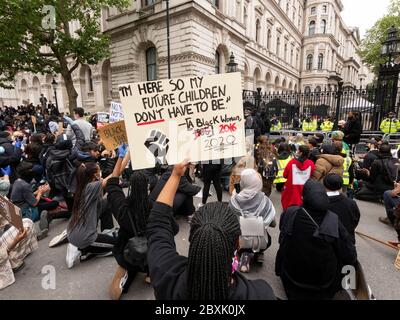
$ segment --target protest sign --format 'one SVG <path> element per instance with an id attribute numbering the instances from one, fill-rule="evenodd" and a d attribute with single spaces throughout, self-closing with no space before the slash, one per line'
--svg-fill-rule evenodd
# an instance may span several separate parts
<path id="1" fill-rule="evenodd" d="M 195 162 L 245 156 L 245 139 L 241 77 L 240 73 L 229 73 L 220 75 L 155 81 L 127 84 L 119 87 L 130 149 L 133 169 L 153 168 L 156 164 L 176 164 L 186 159 Z"/>
<path id="2" fill-rule="evenodd" d="M 122 106 L 120 103 L 112 102 L 111 103 L 109 121 L 110 123 L 114 123 L 119 121 L 124 120 L 124 114 L 122 110 Z"/>
<path id="3" fill-rule="evenodd" d="M 3 196 L 0 196 L 0 215 L 2 216 L 11 224 L 16 228 L 20 230 L 24 229 L 23 228 L 23 224 L 20 209 L 19 207 L 15 205 Z"/>
<path id="4" fill-rule="evenodd" d="M 103 127 L 98 129 L 98 132 L 100 137 L 106 148 L 106 149 L 111 151 L 117 148 L 122 144 L 127 142 L 126 130 L 124 121 L 120 121 L 115 123 L 107 125 Z"/>
<path id="5" fill-rule="evenodd" d="M 35 116 L 31 116 L 31 120 L 34 125 L 37 123 L 37 118 Z"/>

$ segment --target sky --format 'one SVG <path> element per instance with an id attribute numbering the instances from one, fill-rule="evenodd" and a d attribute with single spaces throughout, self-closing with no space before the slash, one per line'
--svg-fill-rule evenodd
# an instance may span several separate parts
<path id="1" fill-rule="evenodd" d="M 387 11 L 390 0 L 342 0 L 344 7 L 342 14 L 343 19 L 348 27 L 360 27 L 360 34 L 362 38 L 365 34 L 367 30 L 373 26 L 377 20 L 381 18 Z"/>

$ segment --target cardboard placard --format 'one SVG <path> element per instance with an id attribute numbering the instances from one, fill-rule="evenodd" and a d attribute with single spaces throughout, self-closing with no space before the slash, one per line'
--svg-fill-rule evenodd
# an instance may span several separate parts
<path id="1" fill-rule="evenodd" d="M 151 81 L 147 82 L 126 84 L 119 87 L 120 95 L 123 107 L 127 132 L 132 158 L 132 165 L 135 170 L 155 167 L 156 163 L 173 165 L 187 159 L 193 162 L 205 161 L 244 156 L 246 152 L 245 143 L 245 130 L 242 97 L 241 73 L 228 73 L 210 76 Z"/>
<path id="2" fill-rule="evenodd" d="M 23 228 L 23 225 L 21 213 L 20 208 L 4 197 L 0 195 L 0 215 L 1 215 L 11 224 L 16 228 L 20 230 L 24 229 Z"/>
<path id="3" fill-rule="evenodd" d="M 122 144 L 128 142 L 127 137 L 125 125 L 125 121 L 120 121 L 115 123 L 107 125 L 103 127 L 98 129 L 98 133 L 107 150 L 111 151 L 116 149 L 117 148 Z"/>
<path id="4" fill-rule="evenodd" d="M 37 121 L 37 118 L 35 116 L 31 116 L 31 120 L 34 125 L 36 125 Z"/>
<path id="5" fill-rule="evenodd" d="M 110 112 L 109 121 L 110 123 L 114 123 L 119 121 L 124 120 L 124 114 L 122 110 L 122 104 L 114 102 L 111 102 Z"/>
<path id="6" fill-rule="evenodd" d="M 59 122 L 58 125 L 59 126 L 58 130 L 57 135 L 60 135 L 64 133 L 64 124 L 63 122 Z"/>

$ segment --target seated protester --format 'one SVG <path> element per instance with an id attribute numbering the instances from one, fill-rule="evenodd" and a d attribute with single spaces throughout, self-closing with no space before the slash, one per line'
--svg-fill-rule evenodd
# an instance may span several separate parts
<path id="1" fill-rule="evenodd" d="M 33 144 L 37 144 L 41 146 L 43 145 L 44 137 L 45 139 L 45 134 L 41 133 L 35 133 L 31 135 L 29 139 L 29 143 Z"/>
<path id="2" fill-rule="evenodd" d="M 264 258 L 264 251 L 270 247 L 271 243 L 271 236 L 267 233 L 267 228 L 274 220 L 276 212 L 271 200 L 262 191 L 262 187 L 263 187 L 261 175 L 253 169 L 246 169 L 242 171 L 240 185 L 241 189 L 240 193 L 233 192 L 230 202 L 230 207 L 236 212 L 238 216 L 247 217 L 262 217 L 264 223 L 265 235 L 264 239 L 261 240 L 256 237 L 240 237 L 239 246 L 240 246 L 239 251 L 240 256 L 239 269 L 242 272 L 250 272 L 250 263 L 253 257 L 253 252 L 255 262 L 263 262 Z"/>
<path id="3" fill-rule="evenodd" d="M 10 181 L 11 171 L 11 167 L 9 166 L 5 168 L 0 168 L 0 174 L 1 172 L 0 179 L 0 195 L 4 197 L 8 197 L 11 186 Z"/>
<path id="4" fill-rule="evenodd" d="M 100 145 L 98 149 L 101 155 L 98 158 L 98 162 L 102 173 L 102 177 L 105 178 L 112 174 L 115 166 L 116 164 L 115 153 L 113 150 L 112 152 L 105 149 L 104 145 Z M 121 168 L 124 169 L 126 168 Z"/>
<path id="5" fill-rule="evenodd" d="M 287 180 L 285 183 L 281 199 L 283 210 L 286 210 L 288 207 L 296 205 L 302 205 L 302 197 L 303 189 L 304 185 L 311 176 L 314 170 L 314 163 L 308 159 L 309 154 L 309 150 L 308 146 L 300 146 L 295 155 L 295 158 L 289 162 L 284 171 L 283 176 Z"/>
<path id="6" fill-rule="evenodd" d="M 246 169 L 247 168 L 257 169 L 256 161 L 255 161 L 254 157 L 253 157 L 249 155 L 242 157 L 233 168 L 230 176 L 229 187 L 229 192 L 231 196 L 235 190 L 237 194 L 240 192 L 240 183 L 241 175 L 242 171 Z"/>
<path id="7" fill-rule="evenodd" d="M 206 204 L 195 213 L 191 226 L 189 239 L 190 243 L 188 258 L 181 256 L 177 253 L 174 237 L 180 229 L 173 217 L 173 207 L 176 193 L 187 168 L 187 164 L 183 163 L 175 166 L 157 199 L 150 214 L 147 230 L 148 246 L 148 262 L 152 284 L 156 300 L 240 300 L 275 299 L 272 289 L 264 280 L 248 280 L 236 271 L 237 265 L 237 259 L 235 253 L 241 232 L 238 218 L 233 211 L 225 204 L 219 202 Z"/>
<path id="8" fill-rule="evenodd" d="M 311 177 L 314 180 L 322 182 L 324 177 L 328 174 L 333 173 L 339 174 L 342 178 L 344 170 L 343 163 L 344 165 L 344 158 L 340 155 L 341 153 L 342 146 L 340 142 L 335 142 L 332 144 L 324 144 L 321 149 L 321 153 L 318 157 L 316 164 L 315 163 L 315 168 Z"/>
<path id="9" fill-rule="evenodd" d="M 317 161 L 318 157 L 321 153 L 320 154 L 320 149 L 318 145 L 317 141 L 314 137 L 310 137 L 308 140 L 308 145 L 310 149 L 309 161 L 310 160 L 314 162 L 314 165 Z"/>
<path id="10" fill-rule="evenodd" d="M 178 189 L 175 195 L 175 199 L 173 205 L 173 209 L 174 215 L 186 216 L 190 218 L 193 214 L 195 210 L 193 203 L 193 197 L 200 192 L 201 187 L 193 184 L 187 170 L 187 172 L 181 178 Z M 170 166 L 167 171 L 161 177 L 156 186 L 152 192 L 149 197 L 151 204 L 155 203 L 158 196 L 164 187 L 171 175 L 173 171 L 173 166 Z"/>
<path id="11" fill-rule="evenodd" d="M 51 196 L 63 197 L 67 204 L 69 212 L 72 212 L 73 202 L 72 193 L 75 191 L 72 185 L 74 167 L 72 162 L 77 158 L 79 149 L 85 142 L 83 134 L 77 125 L 73 123 L 72 119 L 65 117 L 63 118 L 71 124 L 71 128 L 75 131 L 76 141 L 75 147 L 73 147 L 72 140 L 68 139 L 67 135 L 65 134 L 58 136 L 55 143 L 54 148 L 49 151 L 46 163 L 46 176 L 51 188 Z"/>
<path id="12" fill-rule="evenodd" d="M 350 147 L 347 143 L 343 141 L 344 137 L 344 133 L 341 131 L 334 131 L 333 133 L 332 131 L 331 138 L 333 143 L 337 141 L 338 142 L 342 143 L 342 150 L 341 152 L 343 155 L 347 155 L 350 151 Z"/>
<path id="13" fill-rule="evenodd" d="M 24 260 L 27 256 L 38 248 L 35 230 L 33 222 L 29 219 L 23 219 L 23 230 L 19 230 L 12 226 L 0 215 L 0 290 L 9 286 L 15 282 L 14 274 L 22 269 L 25 265 Z"/>
<path id="14" fill-rule="evenodd" d="M 332 211 L 338 215 L 340 221 L 348 232 L 354 244 L 355 244 L 355 230 L 357 227 L 360 220 L 360 212 L 359 208 L 357 204 L 354 200 L 348 198 L 342 193 L 343 183 L 343 179 L 337 174 L 329 174 L 325 176 L 323 182 L 325 187 L 329 198 L 329 203 L 328 210 Z"/>
<path id="15" fill-rule="evenodd" d="M 400 184 L 396 183 L 395 182 L 395 186 L 393 190 L 389 190 L 385 192 L 383 196 L 386 212 L 387 217 L 379 217 L 379 221 L 385 224 L 390 225 L 394 227 L 397 233 L 398 237 L 398 242 L 400 242 L 400 218 L 399 211 L 398 207 L 400 203 Z"/>
<path id="16" fill-rule="evenodd" d="M 124 250 L 129 240 L 135 236 L 145 236 L 146 228 L 150 209 L 148 199 L 148 188 L 147 179 L 142 171 L 134 171 L 130 178 L 130 183 L 127 198 L 120 184 L 119 178 L 121 171 L 124 152 L 120 152 L 112 177 L 108 181 L 105 189 L 108 194 L 107 199 L 113 209 L 114 215 L 120 227 L 113 251 L 114 256 L 118 264 L 118 268 L 110 286 L 110 295 L 113 300 L 118 300 L 123 292 L 127 292 L 131 284 L 138 272 L 148 272 L 148 270 L 142 270 L 131 265 L 124 257 Z M 128 159 L 129 154 L 123 159 Z M 150 279 L 146 278 L 147 282 Z M 133 223 L 135 228 L 133 230 Z"/>
<path id="17" fill-rule="evenodd" d="M 329 198 L 323 185 L 310 179 L 304 186 L 303 197 L 303 207 L 291 207 L 282 214 L 280 224 L 279 250 L 277 254 L 275 271 L 277 276 L 281 277 L 282 282 L 289 300 L 321 300 L 332 299 L 341 288 L 342 275 L 341 271 L 343 266 L 352 265 L 356 262 L 357 256 L 355 246 L 345 227 L 341 223 L 338 216 L 329 210 Z"/>
<path id="18" fill-rule="evenodd" d="M 396 164 L 397 160 L 392 157 L 391 151 L 391 147 L 387 144 L 382 144 L 379 150 L 378 159 L 375 160 L 372 165 L 371 170 L 364 169 L 365 174 L 369 178 L 363 184 L 362 188 L 355 192 L 355 198 L 359 200 L 368 201 L 380 201 L 383 197 L 384 192 L 390 190 L 394 190 L 394 183 L 396 179 L 397 175 L 397 168 Z"/>
<path id="19" fill-rule="evenodd" d="M 44 143 L 40 152 L 39 156 L 39 160 L 42 166 L 45 168 L 47 159 L 51 151 L 55 149 L 55 143 L 56 137 L 54 134 L 48 133 L 45 138 L 44 141 Z"/>
<path id="20" fill-rule="evenodd" d="M 54 135 L 58 133 L 59 129 L 58 117 L 54 116 L 50 116 L 48 124 L 48 128 L 50 132 L 50 133 Z"/>
<path id="21" fill-rule="evenodd" d="M 27 158 L 22 161 L 31 163 L 33 166 L 32 172 L 33 170 L 35 183 L 37 185 L 42 181 L 44 174 L 44 169 L 41 163 L 40 164 L 39 156 L 42 149 L 42 146 L 38 144 L 34 143 L 29 143 L 26 147 L 24 151 L 26 157 Z"/>
<path id="22" fill-rule="evenodd" d="M 115 243 L 115 237 L 105 233 L 98 233 L 97 231 L 99 218 L 101 222 L 101 231 L 113 229 L 114 226 L 111 211 L 107 210 L 106 201 L 103 200 L 103 188 L 107 184 L 107 179 L 102 180 L 99 166 L 93 162 L 89 162 L 79 167 L 76 174 L 77 184 L 74 198 L 74 202 L 72 216 L 67 228 L 68 245 L 66 259 L 67 267 L 72 268 L 76 260 L 80 258 L 81 262 L 92 256 L 108 256 L 112 254 L 112 250 Z"/>
<path id="23" fill-rule="evenodd" d="M 275 178 L 274 183 L 278 192 L 282 192 L 286 181 L 288 180 L 282 176 L 286 167 L 289 162 L 293 159 L 291 150 L 289 145 L 285 143 L 281 143 L 278 147 L 278 156 L 277 158 L 273 160 L 273 165 L 275 173 Z"/>
<path id="24" fill-rule="evenodd" d="M 100 154 L 100 146 L 95 143 L 90 141 L 83 144 L 78 152 L 78 154 L 77 158 L 75 162 L 78 166 L 82 164 L 83 163 L 92 162 L 96 162 L 99 160 Z"/>
<path id="25" fill-rule="evenodd" d="M 11 166 L 12 171 L 12 175 L 10 176 L 10 180 L 12 184 L 16 179 L 15 174 L 16 168 L 19 164 L 21 160 L 23 153 L 23 152 L 20 148 L 12 146 L 12 140 L 8 138 L 4 139 L 0 138 L 0 168 L 4 168 L 8 166 Z M 1 141 L 2 140 L 5 142 L 1 143 Z"/>
<path id="26" fill-rule="evenodd" d="M 366 156 L 364 158 L 362 163 L 360 163 L 360 167 L 363 169 L 371 170 L 372 165 L 374 161 L 378 159 L 379 156 L 378 141 L 373 139 L 367 143 L 367 148 L 368 152 Z"/>

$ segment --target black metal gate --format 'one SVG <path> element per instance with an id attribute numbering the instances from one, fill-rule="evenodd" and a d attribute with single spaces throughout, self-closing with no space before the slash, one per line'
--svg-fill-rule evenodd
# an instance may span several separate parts
<path id="1" fill-rule="evenodd" d="M 243 90 L 243 100 L 245 107 L 252 107 L 256 111 L 265 113 L 268 119 L 275 116 L 280 120 L 284 129 L 293 129 L 293 123 L 295 119 L 301 120 L 309 116 L 318 118 L 321 121 L 328 116 L 337 124 L 341 120 L 347 120 L 347 115 L 350 111 L 358 113 L 362 123 L 364 131 L 379 131 L 380 123 L 389 111 L 394 111 L 399 116 L 400 100 L 400 94 L 392 90 L 386 86 L 359 88 L 358 89 L 347 87 L 343 88 L 339 86 L 336 91 L 330 90 L 307 92 L 280 92 L 264 93 L 259 89 L 255 91 Z"/>

